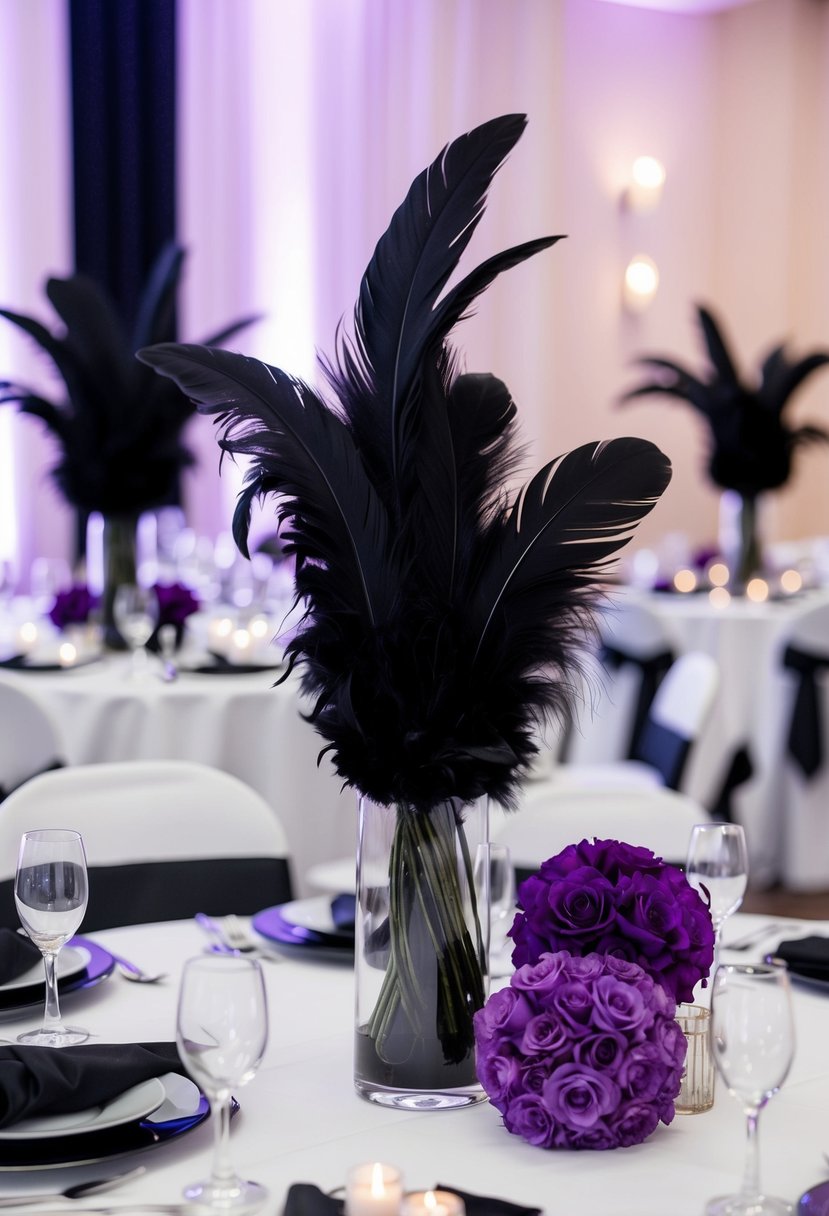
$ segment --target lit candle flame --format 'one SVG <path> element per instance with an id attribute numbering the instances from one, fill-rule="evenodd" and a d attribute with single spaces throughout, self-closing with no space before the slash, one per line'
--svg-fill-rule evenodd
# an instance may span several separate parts
<path id="1" fill-rule="evenodd" d="M 372 1198 L 385 1198 L 386 1190 L 383 1175 L 383 1170 L 382 1163 L 376 1162 L 373 1166 L 370 1191 Z"/>
<path id="2" fill-rule="evenodd" d="M 437 1200 L 434 1192 L 430 1190 L 424 1193 L 424 1205 L 426 1209 L 432 1212 L 437 1208 Z"/>

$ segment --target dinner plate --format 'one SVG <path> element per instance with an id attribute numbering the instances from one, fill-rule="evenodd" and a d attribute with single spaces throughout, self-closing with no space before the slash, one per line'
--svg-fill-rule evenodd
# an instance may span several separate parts
<path id="1" fill-rule="evenodd" d="M 46 1139 L 83 1134 L 101 1130 L 141 1119 L 150 1114 L 164 1103 L 166 1096 L 165 1087 L 158 1078 L 151 1078 L 138 1084 L 104 1104 L 76 1112 L 25 1119 L 5 1129 L 0 1129 L 0 1141 Z"/>
<path id="2" fill-rule="evenodd" d="M 829 1181 L 824 1181 L 806 1191 L 799 1199 L 797 1210 L 798 1216 L 829 1216 Z"/>
<path id="3" fill-rule="evenodd" d="M 295 923 L 291 917 L 296 916 L 295 905 L 306 901 L 293 901 L 286 904 L 264 909 L 252 918 L 252 928 L 269 942 L 281 947 L 290 947 L 290 952 L 315 958 L 341 962 L 352 962 L 354 951 L 354 935 L 343 930 L 333 930 L 329 933 Z M 286 908 L 289 914 L 284 914 Z"/>
<path id="4" fill-rule="evenodd" d="M 67 946 L 59 952 L 57 968 L 59 981 L 64 980 L 81 972 L 89 965 L 90 955 L 87 949 Z M 41 957 L 28 969 L 12 980 L 0 985 L 0 994 L 12 993 L 17 989 L 29 987 L 36 984 L 44 982 L 44 963 Z"/>
<path id="5" fill-rule="evenodd" d="M 65 949 L 84 950 L 90 958 L 84 969 L 59 981 L 59 991 L 61 999 L 67 994 L 99 984 L 111 974 L 115 965 L 115 960 L 111 954 L 89 939 L 81 937 L 71 938 Z M 30 1008 L 41 1007 L 45 997 L 45 980 L 41 978 L 38 982 L 8 991 L 0 988 L 0 1018 L 9 1019 Z"/>
<path id="6" fill-rule="evenodd" d="M 345 928 L 336 925 L 332 917 L 331 898 L 326 896 L 316 896 L 292 901 L 279 906 L 282 919 L 292 926 L 309 930 L 319 935 L 332 936 L 344 942 L 353 943 L 354 935 L 353 927 Z"/>
<path id="7" fill-rule="evenodd" d="M 210 1113 L 208 1100 L 190 1080 L 178 1074 L 169 1073 L 158 1078 L 164 1091 L 164 1098 L 160 1106 L 149 1114 L 112 1127 L 90 1130 L 82 1134 L 65 1135 L 29 1140 L 0 1141 L 0 1172 L 15 1172 L 91 1164 L 154 1147 L 187 1133 L 202 1123 Z M 231 1109 L 234 1115 L 238 1109 L 238 1103 L 232 1098 Z"/>

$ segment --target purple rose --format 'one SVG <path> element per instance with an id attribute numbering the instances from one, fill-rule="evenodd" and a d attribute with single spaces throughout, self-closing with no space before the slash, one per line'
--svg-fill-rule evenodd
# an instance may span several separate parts
<path id="1" fill-rule="evenodd" d="M 49 612 L 49 616 L 54 625 L 61 631 L 71 624 L 82 624 L 87 622 L 91 614 L 97 607 L 99 603 L 99 597 L 92 595 L 86 585 L 74 585 L 69 589 L 57 593 L 53 605 Z"/>
<path id="2" fill-rule="evenodd" d="M 659 1122 L 659 1112 L 654 1104 L 643 1101 L 631 1101 L 624 1106 L 612 1123 L 612 1129 L 615 1140 L 621 1148 L 641 1143 L 655 1130 Z"/>
<path id="3" fill-rule="evenodd" d="M 659 1048 L 652 1043 L 641 1043 L 629 1051 L 625 1057 L 617 1077 L 619 1083 L 630 1098 L 648 1101 L 658 1098 L 662 1090 L 669 1070 L 662 1058 Z"/>
<path id="4" fill-rule="evenodd" d="M 561 1017 L 551 1011 L 539 1014 L 529 1020 L 525 1028 L 520 1044 L 520 1050 L 526 1055 L 544 1054 L 557 1057 L 567 1056 L 572 1032 Z"/>
<path id="5" fill-rule="evenodd" d="M 542 1092 L 543 1102 L 553 1118 L 570 1128 L 587 1130 L 595 1126 L 598 1120 L 614 1111 L 620 1099 L 620 1088 L 606 1072 L 600 1072 L 580 1064 L 572 1063 L 563 1065 L 552 1073 Z"/>
<path id="6" fill-rule="evenodd" d="M 618 918 L 618 928 L 637 943 L 642 953 L 648 958 L 657 957 L 665 952 L 666 948 L 686 950 L 691 943 L 684 920 L 682 907 L 669 887 L 661 883 L 658 877 L 649 874 L 634 876 L 619 907 Z"/>
<path id="7" fill-rule="evenodd" d="M 154 588 L 158 604 L 158 625 L 171 624 L 182 627 L 186 618 L 199 610 L 199 602 L 190 589 L 178 583 L 171 584 L 157 584 Z"/>
<path id="8" fill-rule="evenodd" d="M 550 1072 L 550 1062 L 547 1060 L 543 1062 L 532 1062 L 522 1067 L 520 1082 L 523 1092 L 541 1094 Z M 488 1090 L 487 1086 L 482 1082 L 484 1088 Z"/>
<path id="9" fill-rule="evenodd" d="M 678 1023 L 671 1017 L 658 1017 L 656 1021 L 653 1039 L 659 1051 L 664 1062 L 672 1068 L 677 1068 L 683 1064 L 687 1050 L 687 1041 Z"/>
<path id="10" fill-rule="evenodd" d="M 488 1054 L 479 1048 L 476 1059 L 477 1070 L 479 1079 L 493 1105 L 503 1113 L 510 1098 L 520 1093 L 523 1085 L 522 1074 L 518 1058 L 513 1055 L 496 1053 Z"/>
<path id="11" fill-rule="evenodd" d="M 653 1023 L 654 1014 L 651 1008 L 646 1004 L 641 991 L 632 984 L 622 981 L 611 975 L 603 977 L 596 981 L 593 994 L 594 1002 L 594 1021 L 597 1027 L 612 1031 L 618 1031 L 639 1040 L 644 1036 L 644 1032 Z"/>
<path id="12" fill-rule="evenodd" d="M 492 1037 L 496 1032 L 505 1033 L 519 1040 L 527 1023 L 533 1015 L 533 1010 L 525 996 L 516 989 L 510 987 L 494 992 L 484 1006 L 474 1014 L 475 1031 L 484 1039 Z"/>
<path id="13" fill-rule="evenodd" d="M 552 1147 L 557 1127 L 550 1112 L 540 1097 L 530 1092 L 517 1098 L 503 1112 L 504 1124 L 508 1131 L 521 1136 L 531 1144 L 543 1147 Z"/>
<path id="14" fill-rule="evenodd" d="M 552 883 L 549 888 L 548 900 L 549 912 L 549 930 L 552 935 L 560 934 L 566 936 L 602 933 L 615 919 L 614 886 L 596 870 L 588 867 L 581 867 L 570 872 L 567 877 Z"/>
<path id="15" fill-rule="evenodd" d="M 604 961 L 600 955 L 593 953 L 583 956 L 574 955 L 568 958 L 565 964 L 564 969 L 568 978 L 581 980 L 588 983 L 602 975 L 605 969 Z"/>
<path id="16" fill-rule="evenodd" d="M 564 968 L 567 964 L 569 956 L 563 951 L 556 954 L 543 954 L 535 965 L 525 964 L 518 968 L 512 978 L 511 982 L 512 986 L 526 992 L 535 993 L 539 998 L 553 991 Z"/>
<path id="17" fill-rule="evenodd" d="M 605 954 L 605 965 L 607 972 L 626 982 L 639 986 L 645 983 L 650 985 L 650 980 L 642 971 L 641 967 L 625 954 L 618 954 L 612 950 L 598 951 Z"/>
<path id="18" fill-rule="evenodd" d="M 580 980 L 563 980 L 552 996 L 550 1004 L 552 1008 L 559 1016 L 572 1033 L 578 1037 L 586 1035 L 589 1031 L 593 1007 L 593 999 L 589 986 Z"/>
<path id="19" fill-rule="evenodd" d="M 623 1059 L 626 1046 L 626 1039 L 622 1034 L 608 1031 L 588 1036 L 577 1043 L 574 1048 L 574 1059 L 576 1063 L 585 1064 L 598 1071 L 607 1071 L 615 1075 Z"/>
<path id="20" fill-rule="evenodd" d="M 617 1144 L 613 1133 L 603 1120 L 599 1120 L 593 1127 L 588 1130 L 567 1133 L 566 1146 L 573 1149 L 605 1150 L 617 1148 Z"/>

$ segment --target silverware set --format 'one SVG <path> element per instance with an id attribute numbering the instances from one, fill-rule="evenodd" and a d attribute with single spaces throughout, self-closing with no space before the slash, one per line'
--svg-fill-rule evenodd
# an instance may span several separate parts
<path id="1" fill-rule="evenodd" d="M 210 941 L 208 949 L 215 953 L 223 953 L 240 954 L 266 961 L 277 963 L 281 961 L 278 956 L 261 947 L 236 915 L 230 915 L 219 918 L 211 917 L 203 913 L 198 913 L 194 919 Z"/>

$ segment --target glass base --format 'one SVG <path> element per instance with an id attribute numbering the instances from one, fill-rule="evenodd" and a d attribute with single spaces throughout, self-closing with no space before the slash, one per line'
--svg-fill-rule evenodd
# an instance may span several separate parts
<path id="1" fill-rule="evenodd" d="M 738 1194 L 716 1197 L 709 1201 L 705 1210 L 706 1216 L 791 1216 L 794 1210 L 792 1205 L 779 1198 L 763 1195 L 748 1197 Z"/>
<path id="2" fill-rule="evenodd" d="M 210 1180 L 192 1184 L 184 1190 L 183 1197 L 197 1209 L 237 1212 L 255 1212 L 268 1199 L 268 1190 L 260 1184 L 236 1177 L 220 1184 Z"/>
<path id="3" fill-rule="evenodd" d="M 83 1028 L 75 1027 L 63 1027 L 53 1030 L 42 1028 L 24 1033 L 16 1037 L 18 1043 L 36 1046 L 60 1048 L 83 1043 L 89 1038 L 89 1032 Z"/>
<path id="4" fill-rule="evenodd" d="M 357 1079 L 355 1085 L 356 1092 L 366 1100 L 385 1107 L 410 1111 L 442 1110 L 461 1109 L 487 1100 L 487 1094 L 482 1088 L 450 1090 L 412 1090 L 401 1088 L 391 1088 Z"/>

